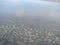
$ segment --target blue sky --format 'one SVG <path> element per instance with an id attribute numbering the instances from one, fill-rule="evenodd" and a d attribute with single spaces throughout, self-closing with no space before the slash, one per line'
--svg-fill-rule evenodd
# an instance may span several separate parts
<path id="1" fill-rule="evenodd" d="M 9 11 L 10 12 L 14 11 L 19 12 L 23 11 L 21 12 L 25 11 L 26 14 L 26 12 L 30 13 L 32 12 L 33 13 L 38 13 L 47 11 L 47 13 L 54 12 L 56 12 L 60 14 L 59 11 L 60 13 L 60 3 L 56 2 L 43 1 L 37 0 L 0 0 L 0 13 L 2 10 L 2 12 L 6 11 L 4 12 L 8 11 L 7 12 Z"/>
<path id="2" fill-rule="evenodd" d="M 14 1 L 10 0 L 0 0 L 0 7 L 5 8 L 10 7 L 8 8 L 12 7 L 13 9 L 13 7 L 17 8 L 23 6 L 25 6 L 26 8 L 26 4 L 28 6 L 27 4 L 31 5 L 30 6 L 34 4 L 35 5 L 39 5 L 37 6 L 43 5 L 41 6 L 46 5 L 44 6 L 48 5 L 46 6 L 52 6 L 59 7 L 60 5 L 59 3 L 57 3 L 45 1 L 33 0 L 12 0 Z M 23 7 L 23 8 L 24 8 L 25 7 Z"/>

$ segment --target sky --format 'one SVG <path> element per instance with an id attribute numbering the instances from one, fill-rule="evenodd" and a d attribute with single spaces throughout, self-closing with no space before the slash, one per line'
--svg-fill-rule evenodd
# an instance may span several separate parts
<path id="1" fill-rule="evenodd" d="M 60 14 L 60 3 L 56 2 L 52 2 L 43 0 L 0 0 L 0 12 L 4 13 L 2 12 L 7 13 L 16 13 L 16 15 L 19 14 L 17 15 L 22 15 L 27 13 L 28 14 L 36 15 L 39 14 L 47 14 L 51 15 L 56 14 L 54 15 Z"/>
<path id="2" fill-rule="evenodd" d="M 56 2 L 60 2 L 60 0 L 44 0 L 47 1 Z"/>
<path id="3" fill-rule="evenodd" d="M 55 2 L 41 1 L 41 0 L 0 0 L 0 8 L 11 8 L 12 7 L 12 8 L 18 8 L 18 7 L 20 8 L 21 7 L 23 6 L 24 9 L 24 4 L 26 6 L 27 4 L 33 5 L 34 3 L 35 5 L 48 5 L 48 6 L 54 6 L 57 7 L 60 6 L 60 4 L 59 3 L 55 3 Z M 21 6 L 21 5 L 23 5 Z M 13 7 L 14 6 L 14 7 Z M 20 7 L 19 7 L 20 6 Z"/>

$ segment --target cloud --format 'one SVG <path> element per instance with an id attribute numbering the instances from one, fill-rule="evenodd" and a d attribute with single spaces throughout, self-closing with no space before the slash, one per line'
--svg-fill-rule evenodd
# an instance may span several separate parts
<path id="1" fill-rule="evenodd" d="M 43 0 L 45 1 L 49 1 L 56 2 L 60 2 L 60 0 Z"/>

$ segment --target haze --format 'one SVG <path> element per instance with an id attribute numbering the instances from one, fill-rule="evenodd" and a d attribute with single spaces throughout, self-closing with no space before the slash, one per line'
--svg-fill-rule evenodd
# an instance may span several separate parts
<path id="1" fill-rule="evenodd" d="M 55 2 L 51 0 L 48 1 L 44 0 L 0 0 L 0 45 L 60 45 L 60 3 L 59 2 Z"/>

